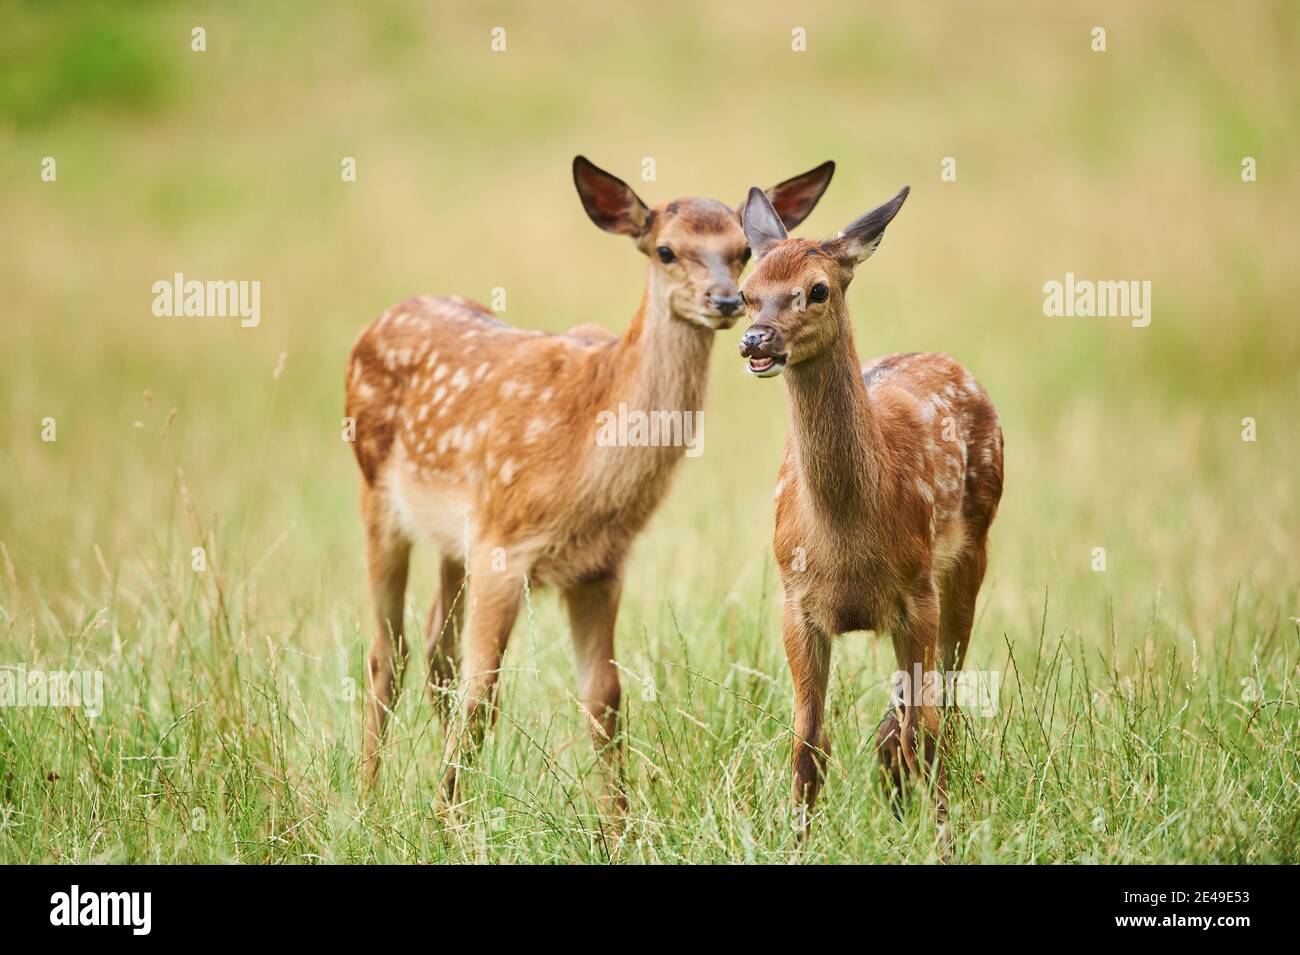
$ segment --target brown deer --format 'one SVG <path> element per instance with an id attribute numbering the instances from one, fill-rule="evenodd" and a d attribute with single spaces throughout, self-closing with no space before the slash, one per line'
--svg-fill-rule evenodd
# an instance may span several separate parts
<path id="1" fill-rule="evenodd" d="M 786 378 L 789 431 L 776 490 L 775 551 L 783 587 L 782 631 L 795 693 L 793 774 L 795 803 L 810 813 L 823 782 L 830 746 L 824 720 L 832 637 L 852 630 L 888 631 L 892 637 L 897 664 L 891 707 L 877 733 L 877 753 L 897 796 L 907 776 L 932 774 L 941 821 L 946 815 L 946 787 L 934 674 L 961 669 L 971 634 L 977 594 L 986 571 L 988 533 L 1003 491 L 1003 446 L 999 417 L 983 388 L 958 362 L 941 354 L 896 354 L 860 366 L 845 296 L 856 267 L 878 248 L 884 231 L 909 194 L 906 186 L 895 198 L 852 223 L 836 238 L 822 242 L 788 238 L 786 228 L 761 190 L 751 190 L 742 214 L 745 231 L 757 261 L 741 292 L 753 320 L 739 349 L 753 376 Z"/>
<path id="2" fill-rule="evenodd" d="M 711 199 L 684 198 L 649 209 L 628 185 L 579 156 L 573 162 L 574 181 L 586 212 L 601 230 L 630 237 L 651 262 L 640 306 L 623 337 L 589 324 L 559 335 L 519 329 L 499 322 L 487 308 L 461 298 L 416 297 L 393 306 L 361 333 L 352 350 L 346 378 L 346 412 L 355 422 L 354 450 L 362 473 L 361 508 L 378 630 L 368 660 L 369 684 L 365 754 L 368 781 L 375 779 L 385 726 L 407 657 L 404 605 L 410 547 L 418 538 L 432 541 L 441 552 L 440 586 L 426 625 L 430 694 L 448 718 L 466 605 L 470 616 L 459 656 L 463 679 L 463 727 L 447 726 L 445 791 L 456 801 L 456 763 L 474 752 L 496 712 L 498 672 L 526 587 L 556 586 L 567 603 L 581 694 L 598 748 L 620 770 L 617 730 L 621 691 L 612 647 L 623 569 L 631 543 L 667 491 L 670 475 L 685 451 L 678 440 L 631 447 L 596 440 L 601 415 L 627 408 L 679 417 L 702 408 L 714 331 L 731 327 L 744 309 L 736 285 L 749 254 L 737 210 Z M 829 183 L 834 165 L 827 163 L 771 189 L 770 202 L 791 228 L 808 216 Z"/>

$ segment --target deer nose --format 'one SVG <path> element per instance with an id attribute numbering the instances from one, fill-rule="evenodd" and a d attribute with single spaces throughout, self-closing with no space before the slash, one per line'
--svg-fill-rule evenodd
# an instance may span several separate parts
<path id="1" fill-rule="evenodd" d="M 716 310 L 720 315 L 730 317 L 743 310 L 743 300 L 734 284 L 727 282 L 714 283 L 707 291 L 705 297 L 706 304 L 711 308 Z"/>
<path id="2" fill-rule="evenodd" d="M 773 329 L 759 326 L 753 326 L 744 333 L 740 345 L 740 352 L 743 357 L 764 357 L 764 349 L 773 339 Z"/>
<path id="3" fill-rule="evenodd" d="M 712 297 L 712 305 L 724 316 L 732 316 L 738 313 L 742 307 L 742 298 L 738 295 L 728 295 L 719 297 Z"/>

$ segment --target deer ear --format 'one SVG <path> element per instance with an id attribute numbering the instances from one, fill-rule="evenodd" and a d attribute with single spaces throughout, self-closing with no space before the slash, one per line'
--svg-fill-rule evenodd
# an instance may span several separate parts
<path id="1" fill-rule="evenodd" d="M 829 185 L 835 170 L 835 162 L 829 160 L 811 170 L 786 180 L 765 191 L 767 197 L 787 229 L 794 229 L 811 213 Z"/>
<path id="2" fill-rule="evenodd" d="M 823 244 L 823 249 L 833 257 L 851 265 L 856 265 L 872 255 L 879 246 L 885 229 L 898 212 L 910 191 L 910 186 L 904 186 L 900 192 L 892 199 L 856 220 L 843 230 L 838 237 Z"/>
<path id="3" fill-rule="evenodd" d="M 642 201 L 626 183 L 596 166 L 580 154 L 573 160 L 573 174 L 575 185 L 587 214 L 596 225 L 605 231 L 640 239 L 646 232 L 652 215 Z"/>
<path id="4" fill-rule="evenodd" d="M 765 193 L 759 187 L 751 187 L 741 213 L 742 225 L 748 242 L 756 257 L 761 258 L 777 244 L 788 237 L 785 226 Z"/>

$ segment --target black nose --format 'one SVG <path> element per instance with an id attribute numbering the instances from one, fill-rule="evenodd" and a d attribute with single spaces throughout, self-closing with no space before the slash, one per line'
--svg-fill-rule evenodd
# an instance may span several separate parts
<path id="1" fill-rule="evenodd" d="M 743 334 L 741 342 L 741 354 L 747 357 L 760 357 L 762 353 L 762 347 L 772 340 L 772 331 L 766 328 L 752 327 Z"/>
<path id="2" fill-rule="evenodd" d="M 742 307 L 742 299 L 737 295 L 732 296 L 718 297 L 713 300 L 715 306 L 723 316 L 731 316 L 737 313 Z"/>

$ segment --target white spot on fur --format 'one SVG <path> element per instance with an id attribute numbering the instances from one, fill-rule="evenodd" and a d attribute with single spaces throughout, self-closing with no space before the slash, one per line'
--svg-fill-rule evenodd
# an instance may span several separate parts
<path id="1" fill-rule="evenodd" d="M 532 443 L 544 434 L 548 428 L 547 423 L 540 418 L 532 418 L 526 429 L 523 439 L 525 443 Z"/>

